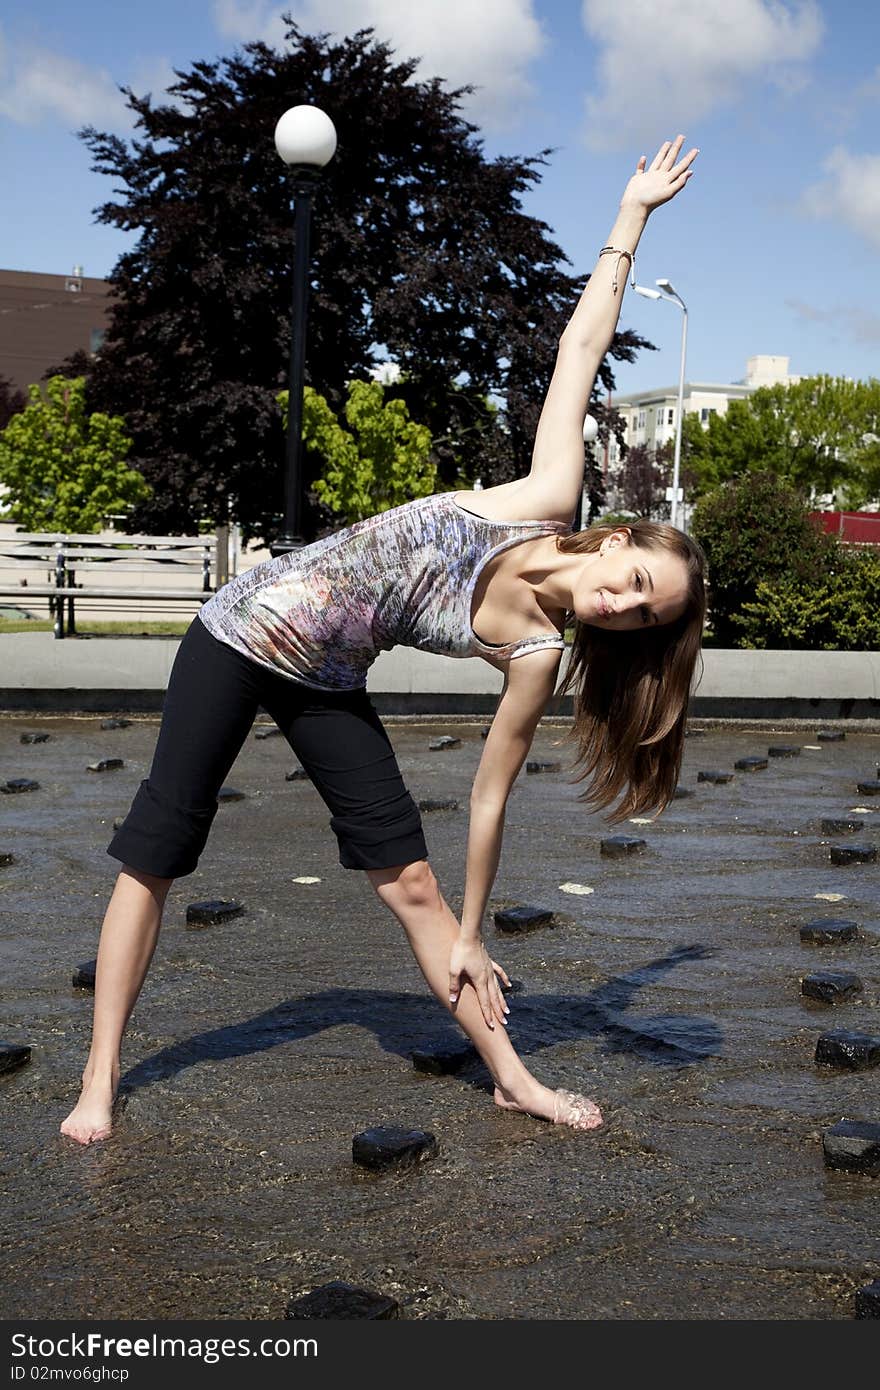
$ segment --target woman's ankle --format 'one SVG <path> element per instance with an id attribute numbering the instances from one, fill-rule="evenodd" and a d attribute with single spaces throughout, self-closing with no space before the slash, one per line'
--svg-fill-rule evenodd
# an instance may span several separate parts
<path id="1" fill-rule="evenodd" d="M 106 1061 L 100 1058 L 94 1061 L 90 1059 L 87 1063 L 82 1075 L 83 1090 L 96 1086 L 111 1086 L 114 1090 L 118 1083 L 121 1069 L 119 1060 Z"/>
<path id="2" fill-rule="evenodd" d="M 494 1077 L 495 1086 L 506 1098 L 518 1100 L 534 1093 L 542 1085 L 524 1068 L 508 1074 L 500 1075 Z"/>

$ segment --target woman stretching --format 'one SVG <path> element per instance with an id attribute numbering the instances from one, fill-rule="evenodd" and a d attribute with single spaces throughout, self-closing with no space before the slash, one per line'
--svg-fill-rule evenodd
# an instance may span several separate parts
<path id="1" fill-rule="evenodd" d="M 583 480 L 583 422 L 595 377 L 616 330 L 626 278 L 649 213 L 685 187 L 696 150 L 679 159 L 684 137 L 663 144 L 649 167 L 643 156 L 624 192 L 608 242 L 562 336 L 527 477 L 482 491 L 420 497 L 244 572 L 217 592 L 188 627 L 171 672 L 153 764 L 108 852 L 123 863 L 102 926 L 97 961 L 93 1038 L 78 1102 L 60 1130 L 83 1145 L 108 1136 L 119 1075 L 122 1036 L 155 949 L 166 896 L 174 879 L 195 870 L 217 808 L 217 796 L 261 706 L 275 719 L 329 809 L 343 867 L 364 870 L 378 896 L 400 921 L 429 987 L 474 1043 L 494 1079 L 496 1104 L 583 1130 L 603 1123 L 597 1104 L 572 1092 L 549 1089 L 528 1072 L 506 1033 L 505 971 L 486 952 L 480 929 L 500 858 L 506 801 L 556 684 L 567 620 L 574 623 L 574 643 L 560 696 L 573 687 L 578 760 L 591 783 L 581 798 L 603 809 L 618 801 L 612 820 L 667 804 L 678 778 L 689 694 L 704 620 L 703 556 L 691 540 L 671 526 L 643 521 L 571 532 Z M 445 901 L 428 862 L 419 812 L 402 779 L 390 741 L 366 691 L 366 671 L 379 651 L 398 645 L 486 660 L 504 673 L 504 685 L 471 792 L 464 901 L 460 924 Z"/>

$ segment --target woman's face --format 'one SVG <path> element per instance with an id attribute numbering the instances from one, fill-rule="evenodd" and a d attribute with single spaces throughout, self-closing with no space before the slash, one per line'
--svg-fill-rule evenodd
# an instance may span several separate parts
<path id="1" fill-rule="evenodd" d="M 597 627 L 618 631 L 641 630 L 673 622 L 684 613 L 688 592 L 688 572 L 684 561 L 664 548 L 642 548 L 634 544 L 628 531 L 621 529 L 606 537 L 598 550 L 590 555 L 574 595 L 576 616 L 581 621 Z"/>

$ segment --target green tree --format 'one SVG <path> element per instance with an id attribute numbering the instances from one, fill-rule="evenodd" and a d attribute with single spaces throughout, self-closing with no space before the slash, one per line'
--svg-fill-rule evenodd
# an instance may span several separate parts
<path id="1" fill-rule="evenodd" d="M 29 404 L 12 418 L 0 435 L 0 480 L 7 489 L 11 519 L 30 531 L 51 530 L 77 533 L 100 530 L 104 515 L 122 513 L 148 497 L 150 489 L 141 474 L 128 466 L 126 459 L 131 443 L 122 418 L 86 410 L 85 379 L 56 376 L 47 381 L 45 400 L 39 386 L 29 387 Z"/>
<path id="2" fill-rule="evenodd" d="M 527 473 L 534 432 L 563 327 L 582 287 L 545 223 L 525 213 L 522 201 L 539 181 L 549 153 L 487 158 L 476 128 L 459 114 L 463 91 L 448 91 L 441 80 L 416 81 L 416 59 L 401 61 L 367 29 L 343 39 L 304 34 L 291 23 L 283 50 L 252 42 L 222 60 L 194 63 L 170 89 L 175 105 L 126 93 L 138 129 L 131 142 L 87 128 L 82 133 L 96 169 L 112 179 L 113 197 L 97 210 L 98 220 L 139 236 L 111 273 L 115 304 L 102 349 L 89 370 L 89 397 L 95 408 L 125 415 L 133 438 L 132 460 L 155 488 L 133 525 L 189 530 L 201 516 L 221 522 L 231 510 L 249 534 L 273 535 L 282 508 L 284 441 L 276 393 L 286 385 L 292 291 L 291 188 L 270 136 L 280 111 L 297 103 L 316 103 L 332 115 L 340 143 L 317 188 L 313 226 L 307 364 L 309 383 L 340 413 L 348 380 L 366 377 L 379 356 L 395 359 L 406 378 L 393 392 L 432 433 L 437 474 L 450 485 L 461 470 L 490 484 Z M 645 339 L 621 331 L 600 370 L 596 401 L 614 384 L 610 361 L 632 361 Z M 306 473 L 306 536 L 328 520 Z M 503 411 L 489 411 L 486 398 L 502 400 Z"/>
<path id="3" fill-rule="evenodd" d="M 342 524 L 348 525 L 417 497 L 429 495 L 435 490 L 436 466 L 431 459 L 431 431 L 411 420 L 403 399 L 386 400 L 384 387 L 377 381 L 351 381 L 348 386 L 348 397 L 343 413 L 349 429 L 344 428 L 323 396 L 307 385 L 303 393 L 303 446 L 318 458 L 325 471 L 313 481 L 314 492 Z M 286 429 L 289 393 L 285 391 L 278 394 Z"/>
<path id="4" fill-rule="evenodd" d="M 851 490 L 853 495 L 868 501 L 876 481 L 869 441 L 880 434 L 880 380 L 855 381 L 823 375 L 757 389 L 747 399 L 730 401 L 726 414 L 710 416 L 701 457 L 707 483 L 724 481 L 754 471 L 770 471 L 809 494 Z"/>
<path id="5" fill-rule="evenodd" d="M 872 433 L 864 435 L 861 446 L 854 453 L 850 480 L 840 489 L 837 498 L 838 506 L 843 510 L 859 510 L 867 504 L 880 502 L 880 437 Z"/>
<path id="6" fill-rule="evenodd" d="M 748 604 L 755 602 L 759 584 L 775 585 L 789 580 L 806 588 L 823 571 L 835 542 L 821 533 L 811 520 L 802 496 L 770 472 L 754 472 L 729 481 L 697 502 L 690 529 L 706 553 L 709 575 L 710 624 L 719 646 L 742 646 L 742 632 L 736 620 Z"/>

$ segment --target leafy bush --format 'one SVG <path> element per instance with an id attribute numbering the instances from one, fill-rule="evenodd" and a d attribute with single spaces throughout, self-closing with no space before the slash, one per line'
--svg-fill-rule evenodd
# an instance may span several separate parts
<path id="1" fill-rule="evenodd" d="M 848 549 L 835 544 L 826 560 L 826 569 L 808 579 L 787 575 L 773 582 L 758 582 L 754 600 L 744 604 L 742 613 L 732 618 L 740 634 L 738 645 L 754 648 L 798 648 L 848 651 L 880 648 L 880 553 L 872 549 Z"/>
<path id="2" fill-rule="evenodd" d="M 695 509 L 691 530 L 706 552 L 709 575 L 709 600 L 712 628 L 719 646 L 744 645 L 744 632 L 737 615 L 745 614 L 748 605 L 761 604 L 763 613 L 772 599 L 776 625 L 781 624 L 786 594 L 808 594 L 819 576 L 827 571 L 837 548 L 834 539 L 823 534 L 810 519 L 803 497 L 770 472 L 757 472 L 731 480 L 702 498 Z M 756 645 L 757 615 L 752 614 L 755 626 L 747 628 L 748 645 Z M 759 587 L 765 596 L 759 600 Z"/>

